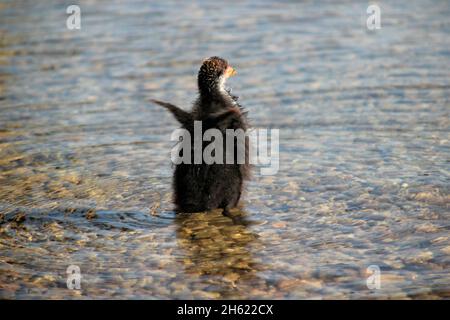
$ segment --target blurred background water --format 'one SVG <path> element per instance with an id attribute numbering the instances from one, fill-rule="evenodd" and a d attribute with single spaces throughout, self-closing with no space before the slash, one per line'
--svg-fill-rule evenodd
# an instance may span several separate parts
<path id="1" fill-rule="evenodd" d="M 68 1 L 10 1 L 0 1 L 0 298 L 275 298 L 341 298 L 450 298 L 449 179 L 450 6 L 448 1 L 381 1 L 381 30 L 369 31 L 366 27 L 368 2 L 362 1 L 167 1 L 156 3 L 145 1 L 77 1 L 81 9 L 81 30 L 66 29 Z M 227 58 L 239 73 L 228 82 L 247 110 L 255 128 L 280 128 L 280 170 L 275 176 L 255 176 L 248 186 L 238 213 L 244 220 L 237 224 L 215 212 L 174 217 L 171 201 L 170 133 L 178 126 L 170 114 L 148 103 L 148 98 L 160 98 L 188 109 L 196 96 L 196 73 L 203 59 L 214 54 Z M 82 274 L 81 291 L 66 289 L 66 267 L 78 264 Z M 381 289 L 372 291 L 366 286 L 369 264 L 381 267 Z"/>

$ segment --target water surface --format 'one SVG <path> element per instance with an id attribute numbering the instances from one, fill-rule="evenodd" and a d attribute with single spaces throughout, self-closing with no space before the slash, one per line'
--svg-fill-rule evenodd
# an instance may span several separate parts
<path id="1" fill-rule="evenodd" d="M 151 4 L 146 1 L 81 1 L 82 29 L 74 32 L 66 29 L 65 5 L 49 1 L 0 1 L 0 298 L 58 299 L 63 298 L 198 298 L 341 299 L 364 298 L 450 298 L 449 124 L 450 7 L 447 1 L 381 2 L 382 29 L 370 32 L 366 27 L 366 3 L 341 2 L 249 1 L 228 2 L 184 1 Z M 196 72 L 203 58 L 214 55 L 226 57 L 239 73 L 228 82 L 248 112 L 255 128 L 280 128 L 280 171 L 274 176 L 255 175 L 247 187 L 236 223 L 216 212 L 177 217 L 172 211 L 171 194 L 170 132 L 178 126 L 170 114 L 146 102 L 150 97 L 164 99 L 188 109 L 196 96 Z M 81 291 L 66 289 L 66 270 L 69 265 L 79 265 L 82 275 Z M 367 267 L 376 264 L 382 269 L 381 290 L 371 290 L 366 287 Z"/>

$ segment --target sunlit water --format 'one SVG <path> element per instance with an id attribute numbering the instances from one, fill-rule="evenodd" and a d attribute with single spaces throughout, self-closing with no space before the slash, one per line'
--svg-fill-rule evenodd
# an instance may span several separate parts
<path id="1" fill-rule="evenodd" d="M 381 30 L 370 31 L 366 29 L 367 3 L 238 1 L 225 3 L 179 1 L 175 3 L 81 1 L 82 30 L 67 31 L 65 5 L 49 1 L 10 1 L 0 3 L 0 298 L 388 298 L 450 298 L 449 179 L 450 7 L 448 1 L 381 1 Z M 171 203 L 170 133 L 178 126 L 170 114 L 146 101 L 156 97 L 189 108 L 196 95 L 196 73 L 203 58 L 216 54 L 227 58 L 239 74 L 228 82 L 249 112 L 253 127 L 280 129 L 280 170 L 275 176 L 261 176 L 256 169 L 239 209 L 233 212 L 242 219 L 237 224 L 215 212 L 176 217 Z M 69 290 L 66 285 L 68 265 L 79 265 L 82 275 L 81 290 Z M 381 268 L 381 289 L 369 289 L 366 284 L 370 264 Z"/>

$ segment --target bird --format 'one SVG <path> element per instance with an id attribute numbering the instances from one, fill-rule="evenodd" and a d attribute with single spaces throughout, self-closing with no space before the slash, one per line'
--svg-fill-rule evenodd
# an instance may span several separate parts
<path id="1" fill-rule="evenodd" d="M 175 211 L 179 213 L 189 213 L 210 211 L 216 209 L 222 209 L 222 215 L 231 217 L 230 210 L 238 205 L 244 188 L 245 181 L 249 180 L 251 175 L 251 168 L 248 157 L 249 140 L 247 136 L 243 145 L 245 156 L 245 162 L 237 161 L 237 141 L 234 137 L 233 162 L 214 163 L 208 164 L 202 159 L 201 163 L 176 163 L 172 183 L 174 191 L 173 201 L 175 205 Z M 205 131 L 213 128 L 219 130 L 225 140 L 227 133 L 227 129 L 240 130 L 247 132 L 249 128 L 248 113 L 238 101 L 239 98 L 231 93 L 231 89 L 225 87 L 227 79 L 236 74 L 236 70 L 224 58 L 214 56 L 203 60 L 197 76 L 198 96 L 190 111 L 186 111 L 170 103 L 150 98 L 151 102 L 163 107 L 173 114 L 176 120 L 181 124 L 181 128 L 186 129 L 192 136 L 195 121 L 202 121 L 202 136 Z M 225 160 L 227 153 L 227 149 L 224 143 L 223 148 L 223 155 Z M 204 142 L 202 146 L 202 152 L 206 146 Z"/>

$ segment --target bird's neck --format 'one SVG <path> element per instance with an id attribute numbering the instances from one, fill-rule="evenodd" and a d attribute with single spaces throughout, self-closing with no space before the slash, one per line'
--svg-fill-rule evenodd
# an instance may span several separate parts
<path id="1" fill-rule="evenodd" d="M 229 97 L 229 93 L 225 90 L 225 81 L 219 81 L 216 81 L 208 83 L 199 83 L 199 89 L 200 97 L 202 101 L 221 101 L 228 98 Z"/>
<path id="2" fill-rule="evenodd" d="M 234 105 L 235 101 L 230 94 L 225 88 L 224 83 L 220 83 L 213 86 L 210 86 L 206 89 L 202 90 L 201 86 L 199 89 L 200 94 L 199 97 L 201 109 L 201 114 L 212 114 L 218 112 L 220 112 L 223 108 L 227 106 Z"/>

